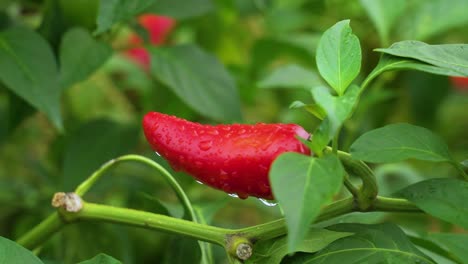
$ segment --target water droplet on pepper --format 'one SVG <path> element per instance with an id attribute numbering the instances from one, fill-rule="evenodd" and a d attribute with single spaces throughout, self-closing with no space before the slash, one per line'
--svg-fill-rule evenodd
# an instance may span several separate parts
<path id="1" fill-rule="evenodd" d="M 199 150 L 205 151 L 209 150 L 212 146 L 213 142 L 210 140 L 204 140 L 206 141 L 201 141 L 198 145 L 198 147 L 201 149 Z"/>

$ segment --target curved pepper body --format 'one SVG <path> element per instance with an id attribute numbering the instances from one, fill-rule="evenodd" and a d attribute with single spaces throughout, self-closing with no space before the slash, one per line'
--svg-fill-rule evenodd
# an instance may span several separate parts
<path id="1" fill-rule="evenodd" d="M 172 116 L 155 112 L 151 112 L 144 116 L 143 125 L 145 135 L 152 148 L 167 160 L 174 170 L 181 170 L 193 176 L 203 183 L 231 194 L 236 194 L 241 198 L 252 196 L 268 199 L 273 199 L 268 177 L 269 168 L 276 157 L 284 152 L 296 152 L 310 155 L 310 150 L 295 137 L 297 136 L 307 139 L 309 135 L 302 127 L 294 124 L 264 124 L 246 125 L 242 124 L 224 125 L 204 125 L 192 122 Z"/>

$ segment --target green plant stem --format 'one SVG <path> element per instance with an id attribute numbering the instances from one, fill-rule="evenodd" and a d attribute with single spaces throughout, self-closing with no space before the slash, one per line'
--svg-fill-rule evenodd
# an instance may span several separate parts
<path id="1" fill-rule="evenodd" d="M 200 218 L 196 214 L 190 201 L 183 189 L 167 170 L 159 164 L 152 160 L 148 158 L 138 155 L 134 155 L 130 154 L 111 160 L 103 165 L 97 170 L 87 179 L 76 188 L 75 193 L 82 196 L 101 178 L 107 170 L 116 165 L 122 162 L 130 161 L 142 163 L 160 172 L 160 173 L 169 185 L 175 192 L 178 198 L 181 202 L 184 208 L 190 219 L 199 224 Z M 202 254 L 203 258 L 208 259 L 212 258 L 211 253 L 211 249 L 209 245 L 199 241 L 200 246 L 202 250 Z"/>
<path id="2" fill-rule="evenodd" d="M 157 214 L 130 209 L 89 203 L 84 202 L 82 210 L 76 213 L 66 212 L 62 209 L 54 213 L 18 240 L 18 243 L 29 249 L 34 249 L 49 238 L 67 224 L 74 223 L 78 221 L 102 221 L 130 225 L 182 235 L 220 245 L 225 247 L 229 237 L 236 235 L 241 236 L 253 241 L 275 238 L 286 234 L 287 230 L 284 218 L 270 222 L 250 227 L 239 229 L 226 229 L 197 223 L 190 221 Z M 333 203 L 324 207 L 314 222 L 319 222 L 352 212 L 362 211 L 356 204 L 354 199 L 350 197 Z M 422 212 L 407 200 L 382 197 L 377 197 L 374 201 L 374 204 L 368 211 L 401 212 Z"/>
<path id="3" fill-rule="evenodd" d="M 45 219 L 39 224 L 27 233 L 18 239 L 16 242 L 26 248 L 34 249 L 49 238 L 54 234 L 60 230 L 65 224 L 65 223 L 61 218 L 58 212 L 54 212 Z"/>
<path id="4" fill-rule="evenodd" d="M 76 213 L 72 213 L 64 212 L 64 216 L 69 220 L 66 221 L 86 220 L 110 222 L 135 226 L 143 227 L 190 237 L 200 240 L 224 246 L 225 238 L 225 234 L 229 231 L 226 229 L 220 228 L 189 221 L 168 216 L 162 215 L 130 209 L 90 203 L 84 203 L 82 210 Z"/>
<path id="5" fill-rule="evenodd" d="M 372 205 L 372 211 L 398 212 L 422 212 L 420 209 L 407 200 L 403 199 L 395 198 L 391 198 L 379 196 L 377 196 Z"/>
<path id="6" fill-rule="evenodd" d="M 231 230 L 232 234 L 241 234 L 250 239 L 255 240 L 264 240 L 273 238 L 284 235 L 287 233 L 285 218 L 282 218 L 277 220 L 263 224 L 236 230 Z M 317 222 L 323 221 L 334 217 L 340 215 L 348 213 L 353 211 L 354 207 L 354 203 L 353 198 L 348 198 L 333 203 L 325 207 L 324 208 L 316 219 L 316 223 Z"/>
<path id="7" fill-rule="evenodd" d="M 369 208 L 372 204 L 378 193 L 378 188 L 376 180 L 374 175 L 371 169 L 363 162 L 359 160 L 354 160 L 349 153 L 338 151 L 338 156 L 341 161 L 349 174 L 354 175 L 361 178 L 362 184 L 357 197 L 357 203 L 361 210 L 365 210 Z"/>
<path id="8" fill-rule="evenodd" d="M 351 193 L 353 197 L 357 198 L 360 194 L 358 189 L 350 182 L 349 177 L 347 174 L 346 177 L 344 181 L 344 184 L 348 191 Z"/>
<path id="9" fill-rule="evenodd" d="M 189 215 L 191 219 L 197 222 L 197 218 L 190 201 L 180 185 L 178 183 L 166 169 L 157 163 L 150 159 L 139 155 L 130 154 L 111 160 L 103 165 L 97 170 L 87 179 L 82 183 L 75 189 L 75 193 L 82 197 L 104 174 L 108 170 L 112 167 L 122 162 L 129 161 L 139 162 L 144 164 L 159 171 L 166 181 L 175 192 L 179 200 L 181 201 L 184 208 Z"/>

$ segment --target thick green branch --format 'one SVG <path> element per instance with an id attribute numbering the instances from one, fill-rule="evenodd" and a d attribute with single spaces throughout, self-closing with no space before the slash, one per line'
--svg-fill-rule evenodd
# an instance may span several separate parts
<path id="1" fill-rule="evenodd" d="M 54 213 L 18 240 L 19 244 L 31 249 L 35 248 L 45 241 L 67 224 L 76 222 L 80 220 L 85 221 L 103 221 L 142 227 L 186 236 L 216 244 L 226 247 L 228 242 L 228 238 L 234 236 L 241 236 L 253 241 L 275 238 L 286 234 L 287 230 L 284 218 L 270 222 L 246 228 L 232 230 L 206 225 L 162 215 L 129 209 L 89 203 L 83 203 L 83 208 L 78 212 L 67 212 L 62 209 Z M 373 206 L 367 211 L 400 212 L 423 212 L 406 200 L 382 197 L 377 197 L 374 201 Z M 361 211 L 356 205 L 353 198 L 346 198 L 324 207 L 322 211 L 315 222 L 323 221 L 352 212 Z"/>
<path id="2" fill-rule="evenodd" d="M 359 160 L 354 160 L 349 153 L 338 151 L 338 156 L 345 168 L 348 173 L 355 176 L 361 178 L 362 185 L 358 193 L 359 195 L 355 197 L 358 204 L 361 210 L 366 210 L 370 208 L 378 193 L 378 188 L 376 180 L 374 175 L 371 169 L 363 162 Z"/>
<path id="3" fill-rule="evenodd" d="M 273 238 L 284 235 L 287 233 L 285 218 L 282 218 L 277 220 L 256 226 L 230 231 L 237 234 L 241 234 L 246 237 L 254 241 L 260 240 L 264 240 Z M 324 221 L 334 217 L 352 212 L 356 209 L 355 204 L 353 198 L 348 198 L 333 203 L 327 206 L 325 206 L 315 221 L 316 222 Z"/>
<path id="4" fill-rule="evenodd" d="M 63 212 L 65 218 L 71 222 L 79 220 L 112 222 L 122 224 L 142 227 L 190 237 L 200 240 L 224 246 L 225 242 L 225 235 L 230 230 L 197 223 L 168 216 L 162 215 L 131 209 L 114 207 L 106 205 L 102 205 L 90 203 L 84 203 L 82 210 L 76 213 Z"/>

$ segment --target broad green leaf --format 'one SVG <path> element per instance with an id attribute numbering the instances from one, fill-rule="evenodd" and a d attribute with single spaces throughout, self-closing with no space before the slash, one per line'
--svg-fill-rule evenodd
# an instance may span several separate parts
<path id="1" fill-rule="evenodd" d="M 331 95 L 327 88 L 322 86 L 319 86 L 312 90 L 312 94 L 314 99 L 317 104 L 325 110 L 330 121 L 332 131 L 336 131 L 342 125 L 344 121 L 348 119 L 352 113 L 352 112 L 358 101 L 360 92 L 360 86 L 353 85 L 344 95 L 339 97 Z"/>
<path id="2" fill-rule="evenodd" d="M 410 186 L 398 192 L 398 195 L 405 198 L 414 203 L 421 209 L 427 213 L 451 223 L 459 225 L 465 228 L 468 228 L 468 204 L 465 202 L 468 198 L 468 182 L 455 179 L 432 179 L 423 181 Z"/>
<path id="3" fill-rule="evenodd" d="M 164 48 L 148 48 L 151 55 L 151 74 L 160 81 L 166 85 L 186 103 L 192 108 L 198 112 L 206 116 L 216 120 L 240 120 L 241 116 L 239 95 L 234 81 L 224 67 L 216 58 L 193 45 L 183 45 Z"/>
<path id="4" fill-rule="evenodd" d="M 114 258 L 107 255 L 103 253 L 100 253 L 91 259 L 77 263 L 80 264 L 120 264 L 123 263 L 119 261 Z"/>
<path id="5" fill-rule="evenodd" d="M 329 118 L 330 117 L 325 117 L 318 127 L 313 132 L 311 137 L 311 141 L 309 145 L 311 149 L 314 153 L 321 153 L 325 147 L 329 144 L 334 135 L 336 131 L 334 133 L 331 129 L 331 122 Z"/>
<path id="6" fill-rule="evenodd" d="M 468 244 L 468 234 L 458 233 L 460 234 L 444 233 L 429 233 L 428 238 L 440 246 L 440 247 L 445 248 L 455 256 L 460 262 L 464 264 L 468 264 L 468 251 L 465 249 Z"/>
<path id="7" fill-rule="evenodd" d="M 303 102 L 299 101 L 295 101 L 290 104 L 289 108 L 293 109 L 298 108 L 303 108 L 318 118 L 322 120 L 326 117 L 326 113 L 324 109 L 317 104 L 304 104 Z"/>
<path id="8" fill-rule="evenodd" d="M 152 0 L 100 0 L 99 5 L 97 20 L 97 28 L 93 34 L 100 34 L 109 30 L 115 23 L 125 22 L 142 13 L 146 11 L 152 5 L 160 1 Z"/>
<path id="9" fill-rule="evenodd" d="M 39 26 L 36 31 L 45 39 L 48 41 L 51 46 L 55 48 L 59 45 L 62 35 L 70 25 L 69 21 L 66 20 L 69 19 L 62 8 L 66 5 L 61 5 L 61 1 L 45 1 L 41 7 L 41 21 Z M 90 19 L 95 21 L 95 16 Z M 73 1 L 76 2 L 86 2 L 84 1 Z M 91 16 L 88 12 L 87 16 Z"/>
<path id="10" fill-rule="evenodd" d="M 406 0 L 360 0 L 361 4 L 364 8 L 374 24 L 376 28 L 382 43 L 387 44 L 389 40 L 391 31 L 393 27 L 402 14 L 406 7 Z"/>
<path id="11" fill-rule="evenodd" d="M 286 235 L 282 237 L 273 239 L 259 241 L 254 245 L 252 257 L 245 262 L 248 264 L 258 264 L 262 263 L 269 264 L 279 264 L 284 257 L 288 254 L 287 245 L 287 240 Z M 315 229 L 315 228 L 308 231 L 303 241 L 299 243 L 296 249 L 297 252 L 304 252 L 311 253 L 319 251 L 338 239 L 352 235 L 352 233 L 331 231 L 326 229 Z"/>
<path id="12" fill-rule="evenodd" d="M 339 22 L 323 33 L 317 49 L 316 60 L 318 69 L 321 75 L 334 90 L 341 96 L 359 73 L 361 66 L 361 50 L 359 40 L 352 32 L 349 20 L 344 20 Z"/>
<path id="13" fill-rule="evenodd" d="M 309 48 L 316 43 L 308 43 L 307 47 L 289 39 L 294 34 L 288 34 L 287 37 L 275 37 L 270 36 L 266 38 L 262 38 L 256 41 L 255 42 L 250 53 L 252 67 L 256 71 L 267 68 L 272 63 L 283 57 L 292 58 L 296 61 L 306 65 L 314 61 L 316 47 L 312 50 Z"/>
<path id="14" fill-rule="evenodd" d="M 18 244 L 10 240 L 0 236 L 0 263 L 18 263 L 39 264 L 44 263 L 31 252 Z"/>
<path id="15" fill-rule="evenodd" d="M 320 38 L 320 34 L 316 33 L 306 33 L 302 31 L 297 33 L 293 32 L 289 32 L 288 34 L 283 34 L 275 35 L 274 38 L 278 41 L 296 48 L 301 49 L 305 51 L 311 55 L 315 55 L 316 51 Z"/>
<path id="16" fill-rule="evenodd" d="M 376 51 L 400 57 L 413 59 L 424 62 L 431 65 L 458 73 L 455 75 L 468 76 L 468 44 L 453 44 L 431 45 L 418 41 L 402 41 L 393 44 L 388 48 L 374 49 Z"/>
<path id="17" fill-rule="evenodd" d="M 312 150 L 319 154 L 330 141 L 341 127 L 346 120 L 350 117 L 359 99 L 360 87 L 353 85 L 347 90 L 345 94 L 339 97 L 331 95 L 327 88 L 322 86 L 318 86 L 312 90 L 312 94 L 316 103 L 327 113 L 327 117 L 323 120 L 321 125 L 317 128 L 313 134 L 312 141 Z"/>
<path id="18" fill-rule="evenodd" d="M 288 64 L 277 68 L 271 73 L 259 82 L 258 85 L 261 88 L 300 88 L 308 90 L 312 89 L 314 87 L 322 84 L 315 72 L 294 64 Z"/>
<path id="19" fill-rule="evenodd" d="M 419 237 L 408 235 L 408 238 L 424 253 L 431 257 L 436 263 L 441 264 L 451 264 L 460 263 L 462 262 L 456 262 L 450 260 L 454 260 L 453 254 L 441 247 L 437 244 L 430 240 L 425 237 Z M 425 229 L 423 232 L 426 231 Z"/>
<path id="20" fill-rule="evenodd" d="M 214 6 L 211 0 L 157 0 L 155 4 L 154 4 L 145 11 L 150 12 L 157 14 L 169 16 L 173 18 L 179 20 L 199 16 L 209 12 L 213 10 Z"/>
<path id="21" fill-rule="evenodd" d="M 0 81 L 7 87 L 30 104 L 39 110 L 45 113 L 58 130 L 62 130 L 63 128 L 60 111 L 60 102 L 61 90 L 58 81 L 58 73 L 56 61 L 51 48 L 47 42 L 38 34 L 26 28 L 12 28 L 0 33 Z"/>
<path id="22" fill-rule="evenodd" d="M 132 200 L 130 200 L 139 206 L 139 208 L 137 209 L 157 214 L 169 216 L 173 216 L 162 202 L 156 197 L 152 195 L 143 192 L 139 192 L 132 196 L 131 195 Z"/>
<path id="23" fill-rule="evenodd" d="M 138 127 L 131 125 L 126 125 L 103 119 L 99 119 L 90 122 L 83 125 L 75 131 L 70 134 L 66 139 L 65 153 L 63 166 L 64 186 L 64 190 L 72 190 L 81 182 L 88 177 L 94 171 L 107 161 L 129 152 L 136 144 L 138 140 Z"/>
<path id="24" fill-rule="evenodd" d="M 408 159 L 414 159 L 438 162 L 451 161 L 451 156 L 447 146 L 441 138 L 424 128 L 408 124 L 400 123 L 402 124 L 393 124 L 367 132 L 357 139 L 351 146 L 350 151 L 353 158 L 363 160 L 369 162 L 396 162 Z"/>
<path id="25" fill-rule="evenodd" d="M 343 181 L 344 171 L 340 162 L 335 155 L 327 155 L 321 158 L 317 158 L 303 155 L 296 153 L 286 153 L 279 156 L 273 163 L 269 175 L 273 193 L 275 197 L 282 207 L 284 211 L 288 232 L 287 242 L 288 246 L 287 253 L 295 251 L 304 238 L 310 225 L 319 213 L 322 206 L 331 200 L 334 195 L 339 191 Z"/>
<path id="26" fill-rule="evenodd" d="M 457 27 L 461 27 L 468 24 L 468 16 L 466 15 L 466 11 L 468 4 L 468 0 L 453 0 L 449 1 L 443 0 L 432 0 L 430 1 L 421 1 L 417 4 L 412 6 L 401 19 L 399 26 L 400 39 L 408 39 L 425 40 L 440 34 L 445 33 L 449 30 Z"/>
<path id="27" fill-rule="evenodd" d="M 13 92 L 8 90 L 6 90 L 4 94 L 0 94 L 0 120 L 2 120 L 0 127 L 0 145 L 12 135 L 17 127 L 25 120 L 35 112 L 34 108 L 24 100 Z M 4 89 L 4 87 L 0 82 L 0 89 Z"/>
<path id="28" fill-rule="evenodd" d="M 379 190 L 379 195 L 390 196 L 399 190 L 405 187 L 420 181 L 426 179 L 421 175 L 413 168 L 409 164 L 405 163 L 390 163 L 388 164 L 383 164 L 374 169 L 375 176 Z"/>
<path id="29" fill-rule="evenodd" d="M 301 255 L 286 263 L 342 263 L 345 259 L 345 263 L 409 263 L 432 264 L 435 262 L 416 248 L 401 230 L 396 225 L 390 224 L 377 224 L 373 225 L 355 224 L 340 224 L 326 228 L 334 231 L 343 232 L 352 232 L 354 235 L 337 240 L 324 249 L 313 255 Z"/>
<path id="30" fill-rule="evenodd" d="M 111 47 L 104 43 L 96 40 L 85 30 L 80 28 L 73 28 L 64 35 L 60 47 L 60 84 L 63 89 L 67 88 L 76 83 L 86 79 L 96 70 L 105 63 L 112 53 Z"/>
<path id="31" fill-rule="evenodd" d="M 367 86 L 369 82 L 385 71 L 398 70 L 413 70 L 425 72 L 438 75 L 453 76 L 458 76 L 462 75 L 459 72 L 449 68 L 443 68 L 439 67 L 417 60 L 413 59 L 394 56 L 387 54 L 382 54 L 378 64 L 374 69 L 367 77 L 362 86 L 365 87 Z"/>

